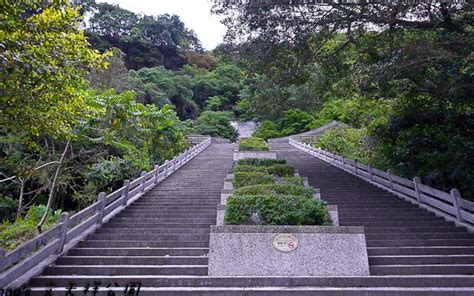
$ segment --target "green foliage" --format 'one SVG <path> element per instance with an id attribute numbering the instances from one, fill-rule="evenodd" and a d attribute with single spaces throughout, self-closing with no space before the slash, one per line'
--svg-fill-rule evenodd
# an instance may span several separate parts
<path id="1" fill-rule="evenodd" d="M 264 139 L 256 137 L 251 137 L 249 138 L 245 138 L 240 140 L 239 143 L 239 151 L 269 151 L 270 149 L 268 145 L 265 141 Z"/>
<path id="2" fill-rule="evenodd" d="M 8 251 L 15 249 L 18 245 L 24 241 L 32 238 L 37 235 L 36 228 L 37 223 L 39 222 L 46 208 L 43 204 L 38 206 L 33 205 L 30 208 L 25 218 L 18 219 L 14 222 L 4 220 L 0 227 L 0 247 Z M 43 229 L 47 229 L 53 226 L 60 217 L 61 211 L 59 210 L 53 212 L 50 210 L 51 212 L 43 228 Z"/>
<path id="3" fill-rule="evenodd" d="M 292 166 L 285 164 L 272 164 L 274 165 L 266 166 L 244 165 L 238 165 L 234 168 L 234 172 L 261 172 L 279 176 L 281 177 L 292 176 L 294 175 L 294 169 Z"/>
<path id="4" fill-rule="evenodd" d="M 29 142 L 31 138 L 45 134 L 57 137 L 69 137 L 75 125 L 91 111 L 81 90 L 85 83 L 84 77 L 89 70 L 104 66 L 103 57 L 89 48 L 88 43 L 83 33 L 80 29 L 80 17 L 77 10 L 73 9 L 68 1 L 55 1 L 44 5 L 41 10 L 37 4 L 33 1 L 8 1 L 2 5 L 2 12 L 0 16 L 0 43 L 2 47 L 0 54 L 0 67 L 3 71 L 0 80 L 1 97 L 0 126 L 3 134 L 24 134 L 24 142 Z"/>
<path id="5" fill-rule="evenodd" d="M 361 162 L 366 163 L 370 163 L 369 147 L 368 147 L 366 131 L 364 129 L 348 128 L 334 128 L 326 131 L 317 138 L 317 146 L 350 159 L 357 159 Z"/>
<path id="6" fill-rule="evenodd" d="M 231 114 L 229 112 L 217 111 L 205 111 L 198 117 L 197 122 L 194 128 L 198 134 L 209 135 L 215 137 L 220 137 L 229 139 L 232 141 L 236 140 L 238 134 L 234 127 L 230 123 L 230 118 Z"/>
<path id="7" fill-rule="evenodd" d="M 213 111 L 221 111 L 223 106 L 223 101 L 226 101 L 222 99 L 218 96 L 212 96 L 214 97 L 209 97 L 209 98 L 206 102 L 206 110 Z"/>
<path id="8" fill-rule="evenodd" d="M 234 195 L 240 195 L 238 196 L 247 195 L 266 195 L 270 194 L 285 195 L 293 195 L 309 197 L 309 198 L 313 197 L 314 192 L 314 188 L 306 188 L 297 184 L 263 184 L 259 185 L 245 186 L 234 190 Z"/>
<path id="9" fill-rule="evenodd" d="M 178 16 L 166 14 L 155 16 L 139 15 L 113 4 L 103 3 L 95 3 L 93 12 L 88 22 L 87 33 L 92 44 L 96 48 L 100 50 L 106 50 L 112 47 L 116 47 L 123 51 L 126 55 L 125 61 L 128 69 L 138 69 L 144 67 L 152 67 L 163 66 L 168 69 L 172 69 L 177 70 L 187 63 L 183 50 L 192 50 L 200 52 L 202 49 L 200 42 L 193 31 L 187 28 Z"/>
<path id="10" fill-rule="evenodd" d="M 287 185 L 296 185 L 303 186 L 304 184 L 304 177 L 288 176 L 284 176 L 280 182 Z"/>
<path id="11" fill-rule="evenodd" d="M 329 225 L 330 221 L 329 214 L 324 203 L 311 197 L 295 195 L 287 195 L 268 194 L 264 195 L 233 195 L 228 199 L 225 214 L 225 224 L 256 224 L 252 220 L 252 216 L 257 216 L 262 224 L 273 225 Z"/>
<path id="12" fill-rule="evenodd" d="M 235 172 L 234 174 L 233 183 L 233 187 L 236 188 L 247 186 L 262 184 L 270 184 L 275 182 L 275 177 L 272 175 L 267 173 L 257 172 Z"/>
<path id="13" fill-rule="evenodd" d="M 241 165 L 264 166 L 271 166 L 281 164 L 286 164 L 286 160 L 282 159 L 268 159 L 248 158 L 243 158 L 245 159 L 238 160 L 237 164 L 240 166 Z"/>
<path id="14" fill-rule="evenodd" d="M 284 113 L 283 119 L 274 122 L 267 120 L 263 121 L 259 128 L 255 132 L 253 136 L 262 138 L 266 140 L 270 138 L 277 138 L 300 133 L 305 131 L 309 129 L 314 123 L 315 118 L 308 113 L 298 109 L 291 109 L 282 113 Z"/>
<path id="15" fill-rule="evenodd" d="M 271 138 L 277 138 L 282 137 L 282 133 L 281 133 L 277 124 L 272 121 L 268 120 L 264 120 L 260 125 L 253 135 L 254 137 L 258 137 L 267 140 Z"/>
<path id="16" fill-rule="evenodd" d="M 18 205 L 16 201 L 10 197 L 6 196 L 1 196 L 0 194 L 0 221 L 13 221 L 15 217 L 15 212 L 17 208 Z"/>

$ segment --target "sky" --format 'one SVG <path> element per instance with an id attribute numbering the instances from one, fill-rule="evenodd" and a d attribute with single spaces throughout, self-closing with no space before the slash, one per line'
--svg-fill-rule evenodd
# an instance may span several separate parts
<path id="1" fill-rule="evenodd" d="M 211 14 L 210 10 L 212 5 L 211 0 L 101 0 L 97 2 L 105 2 L 118 5 L 123 8 L 134 12 L 149 15 L 165 14 L 165 13 L 178 15 L 185 24 L 187 28 L 192 29 L 196 32 L 197 37 L 201 40 L 203 47 L 207 50 L 211 50 L 221 43 L 224 35 L 226 31 L 226 27 L 219 22 L 219 17 Z"/>

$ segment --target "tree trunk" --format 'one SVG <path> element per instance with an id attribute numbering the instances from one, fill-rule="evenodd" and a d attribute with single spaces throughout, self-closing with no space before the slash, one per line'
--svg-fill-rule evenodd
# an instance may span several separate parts
<path id="1" fill-rule="evenodd" d="M 48 215 L 49 210 L 53 201 L 55 190 L 57 180 L 59 175 L 60 169 L 64 160 L 67 151 L 71 142 L 71 139 L 69 139 L 65 147 L 60 159 L 57 167 L 55 173 L 51 187 L 51 188 L 44 214 L 43 215 L 41 220 L 37 225 L 37 229 L 39 233 L 42 233 L 42 226 L 45 222 Z"/>
<path id="2" fill-rule="evenodd" d="M 23 205 L 24 189 L 25 182 L 24 181 L 22 178 L 19 178 L 20 184 L 20 191 L 18 205 L 16 216 L 16 220 L 17 219 L 21 218 L 23 209 Z"/>

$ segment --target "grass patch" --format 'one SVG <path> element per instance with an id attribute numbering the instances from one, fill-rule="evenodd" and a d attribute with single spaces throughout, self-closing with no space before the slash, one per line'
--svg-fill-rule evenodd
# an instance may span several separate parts
<path id="1" fill-rule="evenodd" d="M 294 176 L 294 168 L 291 166 L 287 164 L 272 164 L 274 165 L 266 166 L 244 165 L 239 165 L 235 167 L 234 172 L 259 172 L 266 173 L 279 176 L 282 177 L 287 177 Z"/>
<path id="2" fill-rule="evenodd" d="M 237 165 L 243 165 L 262 166 L 271 166 L 277 164 L 286 164 L 286 160 L 280 159 L 268 159 L 248 158 L 244 158 L 246 159 L 242 159 L 237 162 Z"/>
<path id="3" fill-rule="evenodd" d="M 233 184 L 234 188 L 238 188 L 240 187 L 253 185 L 264 184 L 270 184 L 275 182 L 275 180 L 274 176 L 267 173 L 257 172 L 235 172 L 234 175 Z"/>
<path id="4" fill-rule="evenodd" d="M 270 194 L 285 195 L 293 195 L 304 196 L 310 198 L 312 198 L 315 192 L 312 187 L 306 188 L 298 185 L 286 184 L 263 184 L 259 185 L 246 186 L 239 188 L 234 191 L 234 195 L 266 195 Z"/>
<path id="5" fill-rule="evenodd" d="M 268 145 L 265 141 L 264 139 L 256 137 L 252 137 L 248 138 L 242 139 L 239 142 L 239 151 L 268 151 L 270 150 Z"/>
<path id="6" fill-rule="evenodd" d="M 39 206 L 31 206 L 27 214 L 24 218 L 17 219 L 16 221 L 12 222 L 5 220 L 0 226 L 0 248 L 2 248 L 6 251 L 10 251 L 14 249 L 22 243 L 37 236 L 38 234 L 36 227 L 40 220 L 45 210 L 44 204 Z M 58 210 L 50 213 L 46 222 L 43 227 L 44 230 L 51 228 L 59 219 L 61 212 L 62 211 Z"/>

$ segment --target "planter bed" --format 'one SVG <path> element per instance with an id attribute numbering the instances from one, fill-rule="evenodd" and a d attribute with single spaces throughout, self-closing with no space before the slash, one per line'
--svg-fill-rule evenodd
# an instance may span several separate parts
<path id="1" fill-rule="evenodd" d="M 238 145 L 234 151 L 233 160 L 236 161 L 246 158 L 269 159 L 276 159 L 276 151 L 270 151 L 268 144 L 262 139 L 253 137 L 252 138 L 248 138 L 240 140 Z"/>

